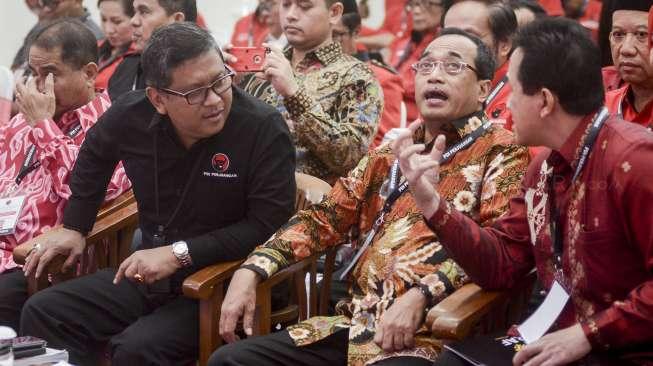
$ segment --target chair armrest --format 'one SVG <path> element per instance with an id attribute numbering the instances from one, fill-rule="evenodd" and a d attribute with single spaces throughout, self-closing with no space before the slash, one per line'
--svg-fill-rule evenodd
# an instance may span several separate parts
<path id="1" fill-rule="evenodd" d="M 238 260 L 236 261 L 224 262 L 206 267 L 189 276 L 184 280 L 182 288 L 185 296 L 191 298 L 198 299 L 208 299 L 212 295 L 214 286 L 219 283 L 223 282 L 231 277 L 244 261 L 245 260 Z"/>
<path id="2" fill-rule="evenodd" d="M 428 312 L 425 323 L 428 328 L 430 328 L 434 337 L 442 339 L 449 339 L 460 340 L 466 337 L 483 316 L 485 316 L 493 307 L 493 306 L 501 301 L 503 293 L 496 291 L 485 291 L 475 284 L 471 283 L 465 285 L 443 300 L 436 305 Z"/>

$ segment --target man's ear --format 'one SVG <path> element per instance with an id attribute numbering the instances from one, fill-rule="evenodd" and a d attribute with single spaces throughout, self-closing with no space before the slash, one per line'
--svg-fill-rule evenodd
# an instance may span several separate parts
<path id="1" fill-rule="evenodd" d="M 551 116 L 555 111 L 557 107 L 559 101 L 557 96 L 551 92 L 548 88 L 544 88 L 540 91 L 542 99 L 542 104 L 540 110 L 540 118 L 545 118 Z"/>
<path id="2" fill-rule="evenodd" d="M 148 98 L 159 114 L 166 115 L 167 113 L 167 109 L 163 101 L 163 96 L 156 88 L 150 87 L 146 87 L 146 94 Z"/>
<path id="3" fill-rule="evenodd" d="M 98 74 L 98 67 L 96 63 L 91 62 L 87 64 L 82 67 L 82 72 L 86 80 L 87 85 L 93 88 L 95 88 L 95 81 Z"/>
<path id="4" fill-rule="evenodd" d="M 184 22 L 185 20 L 185 14 L 182 12 L 176 12 L 170 16 L 172 17 L 172 18 L 174 22 Z"/>
<path id="5" fill-rule="evenodd" d="M 342 3 L 340 2 L 336 2 L 330 6 L 329 11 L 330 24 L 332 27 L 337 25 L 340 21 L 343 14 L 344 8 Z"/>
<path id="6" fill-rule="evenodd" d="M 497 57 L 503 60 L 508 60 L 508 58 L 512 49 L 512 40 L 510 39 L 506 41 L 502 41 L 498 42 L 497 47 Z M 497 68 L 501 66 L 502 65 L 497 65 L 496 64 Z"/>
<path id="7" fill-rule="evenodd" d="M 491 80 L 479 80 L 478 83 L 479 91 L 478 100 L 480 104 L 484 103 L 487 99 L 491 91 Z"/>

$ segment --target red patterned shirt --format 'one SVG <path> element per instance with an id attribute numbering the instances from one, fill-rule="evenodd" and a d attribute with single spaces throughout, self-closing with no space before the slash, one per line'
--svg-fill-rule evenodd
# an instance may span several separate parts
<path id="1" fill-rule="evenodd" d="M 64 207 L 71 193 L 67 182 L 74 165 L 78 152 L 87 132 L 111 104 L 108 95 L 99 92 L 91 102 L 75 110 L 67 112 L 57 121 L 49 119 L 38 121 L 32 128 L 21 113 L 16 115 L 7 125 L 0 127 L 0 197 L 26 196 L 14 234 L 0 236 L 0 273 L 17 266 L 13 261 L 12 252 L 16 246 L 40 234 L 61 223 Z M 107 192 L 106 200 L 112 200 L 131 187 L 121 164 L 113 176 Z M 17 187 L 15 181 L 32 146 L 36 146 L 34 162 L 39 162 L 40 166 L 25 176 Z M 74 129 L 80 129 L 77 134 L 70 133 Z"/>

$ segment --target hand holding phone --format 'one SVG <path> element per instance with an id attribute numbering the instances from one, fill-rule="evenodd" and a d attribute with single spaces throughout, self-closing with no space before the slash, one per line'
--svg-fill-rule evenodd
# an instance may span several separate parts
<path id="1" fill-rule="evenodd" d="M 228 50 L 230 54 L 237 58 L 236 62 L 229 65 L 237 72 L 258 72 L 263 71 L 263 66 L 266 56 L 270 51 L 270 49 L 266 47 L 232 47 Z"/>

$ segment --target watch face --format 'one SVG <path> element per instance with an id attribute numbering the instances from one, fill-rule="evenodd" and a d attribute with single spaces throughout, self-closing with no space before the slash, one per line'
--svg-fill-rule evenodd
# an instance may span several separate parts
<path id="1" fill-rule="evenodd" d="M 173 252 L 177 255 L 184 255 L 187 251 L 187 247 L 186 243 L 182 242 L 178 242 L 174 244 L 173 245 Z"/>

